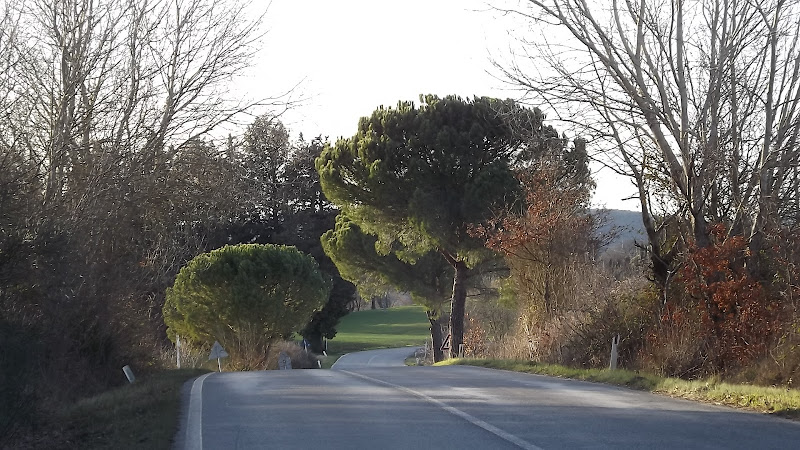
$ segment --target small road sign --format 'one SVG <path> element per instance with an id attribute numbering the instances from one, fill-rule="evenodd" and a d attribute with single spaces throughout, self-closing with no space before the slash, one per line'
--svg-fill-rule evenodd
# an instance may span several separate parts
<path id="1" fill-rule="evenodd" d="M 215 341 L 212 347 L 210 355 L 208 359 L 210 360 L 222 358 L 230 356 L 226 352 L 218 341 Z"/>
<path id="2" fill-rule="evenodd" d="M 451 346 L 451 334 L 448 334 L 443 343 L 441 347 L 441 350 L 444 351 L 450 350 Z"/>
<path id="3" fill-rule="evenodd" d="M 221 372 L 221 363 L 220 359 L 229 356 L 227 352 L 221 346 L 218 341 L 215 341 L 212 347 L 210 355 L 209 360 L 217 359 L 219 372 Z"/>

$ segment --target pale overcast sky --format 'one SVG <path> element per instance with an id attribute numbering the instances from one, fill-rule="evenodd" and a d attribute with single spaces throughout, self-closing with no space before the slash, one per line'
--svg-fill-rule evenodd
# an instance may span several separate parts
<path id="1" fill-rule="evenodd" d="M 246 79 L 240 80 L 239 87 L 252 97 L 275 95 L 300 83 L 297 94 L 308 99 L 285 114 L 281 119 L 295 135 L 301 132 L 308 138 L 322 134 L 334 142 L 338 137 L 354 135 L 360 117 L 369 115 L 379 105 L 394 106 L 400 99 L 417 101 L 419 94 L 430 93 L 440 95 L 456 94 L 466 97 L 487 95 L 502 98 L 517 98 L 521 95 L 502 81 L 490 61 L 490 56 L 504 55 L 513 41 L 508 32 L 528 25 L 492 11 L 485 0 L 408 0 L 392 2 L 369 0 L 272 0 L 265 23 L 268 32 L 256 66 Z M 595 201 L 611 208 L 636 209 L 636 202 L 621 202 L 619 198 L 631 195 L 630 183 L 623 179 L 610 180 L 601 171 Z"/>

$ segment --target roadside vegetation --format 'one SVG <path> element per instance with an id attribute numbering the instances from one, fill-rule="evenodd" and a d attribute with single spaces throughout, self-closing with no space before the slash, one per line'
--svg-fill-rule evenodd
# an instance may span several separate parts
<path id="1" fill-rule="evenodd" d="M 470 357 L 524 360 L 581 368 L 608 368 L 612 339 L 618 340 L 618 367 L 687 381 L 713 379 L 793 390 L 800 370 L 800 159 L 797 138 L 800 128 L 800 72 L 787 70 L 799 60 L 800 49 L 792 44 L 800 34 L 791 18 L 800 12 L 798 1 L 749 4 L 731 15 L 720 0 L 701 0 L 664 10 L 662 2 L 647 0 L 604 7 L 586 3 L 531 1 L 505 12 L 523 21 L 541 19 L 520 31 L 519 48 L 496 64 L 507 78 L 529 94 L 530 105 L 496 99 L 420 96 L 419 103 L 401 102 L 394 108 L 380 107 L 361 120 L 356 134 L 326 147 L 316 162 L 323 191 L 340 210 L 334 229 L 323 235 L 323 245 L 343 276 L 363 291 L 382 284 L 408 293 L 426 309 L 436 350 L 441 337 L 451 333 L 453 350 Z M 641 233 L 622 240 L 608 212 L 590 209 L 595 182 L 590 161 L 627 178 L 635 189 Z M 535 105 L 549 105 L 552 122 Z M 703 11 L 707 20 L 692 21 L 695 11 Z M 448 354 L 434 353 L 434 361 L 446 360 Z M 550 35 L 564 36 L 554 44 Z"/>
<path id="2" fill-rule="evenodd" d="M 102 449 L 170 449 L 180 416 L 181 388 L 185 382 L 208 371 L 204 369 L 175 369 L 144 375 L 135 382 L 81 400 L 72 405 L 52 412 L 46 423 L 30 434 L 18 440 L 16 446 L 20 448 L 61 448 Z"/>
<path id="3" fill-rule="evenodd" d="M 786 388 L 792 398 L 800 370 L 800 93 L 799 0 L 744 2 L 732 9 L 724 0 L 695 0 L 663 8 L 663 1 L 616 2 L 611 6 L 563 0 L 520 2 L 518 10 L 502 12 L 536 22 L 520 28 L 520 47 L 496 65 L 532 104 L 506 99 L 430 95 L 365 112 L 353 135 L 331 142 L 325 137 L 294 139 L 277 117 L 290 103 L 286 97 L 248 101 L 225 98 L 235 77 L 253 62 L 262 35 L 261 19 L 238 0 L 188 3 L 154 0 L 144 9 L 127 0 L 12 0 L 0 4 L 0 111 L 0 203 L 0 439 L 12 446 L 52 419 L 50 414 L 123 384 L 121 366 L 154 376 L 172 366 L 173 334 L 180 331 L 199 366 L 214 340 L 225 341 L 233 369 L 275 368 L 278 350 L 302 351 L 284 340 L 294 331 L 310 343 L 303 366 L 313 367 L 327 337 L 333 353 L 423 343 L 429 335 L 435 362 L 450 357 L 439 348 L 449 334 L 453 350 L 469 357 L 520 360 L 586 369 L 608 367 L 612 338 L 619 337 L 619 368 L 703 384 L 706 379 Z M 200 255 L 236 245 L 281 245 L 285 266 L 304 261 L 315 267 L 313 293 L 260 276 L 247 290 L 231 264 L 211 284 L 194 291 L 191 280 L 176 280 L 182 267 Z M 609 213 L 590 208 L 597 164 L 627 178 L 635 188 L 641 234 L 622 240 Z M 363 312 L 339 324 L 340 319 L 362 304 L 391 291 L 408 293 L 419 308 Z M 244 116 L 253 120 L 222 140 L 214 131 Z M 184 306 L 182 294 L 167 302 L 169 289 L 192 294 L 195 303 Z M 768 408 L 789 412 L 793 407 L 754 396 Z M 83 433 L 84 438 L 114 436 L 113 428 Z M 746 403 L 751 394 L 714 394 Z M 292 316 L 288 323 L 253 318 Z"/>
<path id="4" fill-rule="evenodd" d="M 293 247 L 265 244 L 241 244 L 233 246 L 229 245 L 197 256 L 181 269 L 172 288 L 168 288 L 163 313 L 168 336 L 175 341 L 179 335 L 193 344 L 218 342 L 227 350 L 231 367 L 235 370 L 264 370 L 273 368 L 270 356 L 277 343 L 284 342 L 309 322 L 313 313 L 320 310 L 329 297 L 330 284 L 322 275 L 315 260 Z"/>
<path id="5" fill-rule="evenodd" d="M 136 374 L 152 374 L 174 366 L 174 344 L 168 339 L 163 314 L 167 288 L 174 286 L 179 270 L 195 257 L 231 244 L 287 245 L 315 259 L 326 297 L 307 299 L 314 306 L 293 311 L 290 329 L 304 335 L 315 353 L 321 353 L 323 339 L 334 335 L 337 320 L 348 312 L 356 287 L 339 277 L 337 269 L 323 251 L 319 237 L 333 226 L 336 212 L 321 193 L 314 162 L 325 144 L 324 138 L 292 138 L 289 130 L 275 117 L 289 106 L 288 98 L 230 99 L 232 83 L 254 60 L 263 30 L 260 16 L 242 0 L 206 2 L 151 1 L 145 9 L 125 0 L 68 0 L 61 2 L 37 0 L 4 2 L 0 7 L 0 107 L 6 113 L 0 120 L 0 343 L 0 441 L 11 448 L 48 422 L 52 413 L 125 383 L 120 368 L 129 364 Z M 226 338 L 186 334 L 181 340 L 187 350 L 195 348 L 201 366 L 214 339 L 223 341 L 235 364 L 245 351 Z M 277 367 L 278 342 L 268 352 L 256 349 L 247 365 Z M 224 139 L 215 130 L 227 125 Z M 253 122 L 231 124 L 234 117 Z M 282 328 L 269 336 L 289 334 Z"/>
<path id="6" fill-rule="evenodd" d="M 800 421 L 800 391 L 781 387 L 767 387 L 737 384 L 723 382 L 718 378 L 687 380 L 671 377 L 662 377 L 642 372 L 619 369 L 615 370 L 603 369 L 579 369 L 559 365 L 539 363 L 531 361 L 485 359 L 455 358 L 435 364 L 439 365 L 468 365 L 519 372 L 574 379 L 609 384 L 697 401 L 748 409 L 759 412 L 772 414 Z"/>

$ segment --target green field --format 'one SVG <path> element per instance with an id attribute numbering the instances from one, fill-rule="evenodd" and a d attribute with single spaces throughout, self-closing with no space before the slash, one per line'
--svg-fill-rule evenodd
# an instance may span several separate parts
<path id="1" fill-rule="evenodd" d="M 349 314 L 343 318 L 337 327 L 338 331 L 335 338 L 328 341 L 328 352 L 331 356 L 364 350 L 410 346 L 422 346 L 430 336 L 429 325 L 424 308 L 419 306 L 406 306 L 382 310 L 369 310 L 354 312 Z"/>

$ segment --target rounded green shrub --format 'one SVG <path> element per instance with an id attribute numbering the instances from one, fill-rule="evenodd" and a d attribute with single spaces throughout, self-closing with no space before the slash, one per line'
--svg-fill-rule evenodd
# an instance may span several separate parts
<path id="1" fill-rule="evenodd" d="M 243 244 L 223 247 L 197 256 L 181 269 L 172 287 L 167 289 L 166 300 L 163 310 L 168 336 L 174 340 L 176 335 L 199 344 L 209 344 L 217 340 L 230 352 L 260 352 L 266 355 L 270 344 L 276 340 L 288 338 L 306 324 L 314 312 L 322 307 L 330 290 L 329 283 L 323 278 L 313 257 L 302 253 L 294 247 L 275 245 Z"/>

